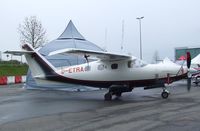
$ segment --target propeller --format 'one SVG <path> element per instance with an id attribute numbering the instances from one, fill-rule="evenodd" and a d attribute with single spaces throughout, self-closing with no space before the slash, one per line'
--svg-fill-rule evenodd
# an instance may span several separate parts
<path id="1" fill-rule="evenodd" d="M 190 69 L 191 63 L 191 57 L 190 52 L 187 52 L 187 57 L 186 55 L 187 61 L 187 68 Z"/>
<path id="2" fill-rule="evenodd" d="M 188 70 L 187 77 L 187 87 L 188 93 L 190 91 L 191 87 L 191 75 L 190 71 L 191 61 L 191 57 L 190 52 L 187 52 L 186 55 L 187 60 L 186 58 L 187 62 L 187 66 Z"/>

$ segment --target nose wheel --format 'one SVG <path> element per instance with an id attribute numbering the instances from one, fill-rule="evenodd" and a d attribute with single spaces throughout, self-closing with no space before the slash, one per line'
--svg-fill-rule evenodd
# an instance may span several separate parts
<path id="1" fill-rule="evenodd" d="M 169 95 L 169 90 L 168 92 L 165 88 L 162 93 L 161 94 L 161 95 L 163 99 L 167 99 Z"/>

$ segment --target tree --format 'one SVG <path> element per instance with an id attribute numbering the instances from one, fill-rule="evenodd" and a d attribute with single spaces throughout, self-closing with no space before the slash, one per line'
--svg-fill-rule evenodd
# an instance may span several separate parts
<path id="1" fill-rule="evenodd" d="M 2 52 L 0 50 L 0 61 L 2 61 Z"/>
<path id="2" fill-rule="evenodd" d="M 27 43 L 31 44 L 34 48 L 37 48 L 41 46 L 46 42 L 47 42 L 46 35 L 46 31 L 43 27 L 41 22 L 39 20 L 38 21 L 36 16 L 29 16 L 31 17 L 26 17 L 23 23 L 21 25 L 20 23 L 18 29 L 20 36 L 20 42 L 23 43 Z"/>

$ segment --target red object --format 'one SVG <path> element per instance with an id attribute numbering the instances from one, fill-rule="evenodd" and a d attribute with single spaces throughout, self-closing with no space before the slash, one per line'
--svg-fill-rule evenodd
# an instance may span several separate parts
<path id="1" fill-rule="evenodd" d="M 186 60 L 185 56 L 181 56 L 177 59 L 180 60 Z"/>
<path id="2" fill-rule="evenodd" d="M 22 77 L 20 76 L 15 76 L 15 83 L 22 83 Z"/>
<path id="3" fill-rule="evenodd" d="M 170 76 L 168 72 L 167 74 L 167 83 L 169 86 L 170 82 Z"/>
<path id="4" fill-rule="evenodd" d="M 168 72 L 167 75 L 166 82 L 168 85 L 172 83 L 174 81 L 170 78 L 170 74 Z"/>
<path id="5" fill-rule="evenodd" d="M 1 76 L 0 79 L 0 85 L 7 85 L 7 76 Z"/>

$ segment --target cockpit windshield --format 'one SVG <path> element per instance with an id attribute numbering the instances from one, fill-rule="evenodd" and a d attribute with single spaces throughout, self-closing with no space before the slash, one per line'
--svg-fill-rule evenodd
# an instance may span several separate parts
<path id="1" fill-rule="evenodd" d="M 130 68 L 137 67 L 135 68 L 143 67 L 147 65 L 147 63 L 139 59 L 135 59 L 128 61 L 128 67 Z"/>

